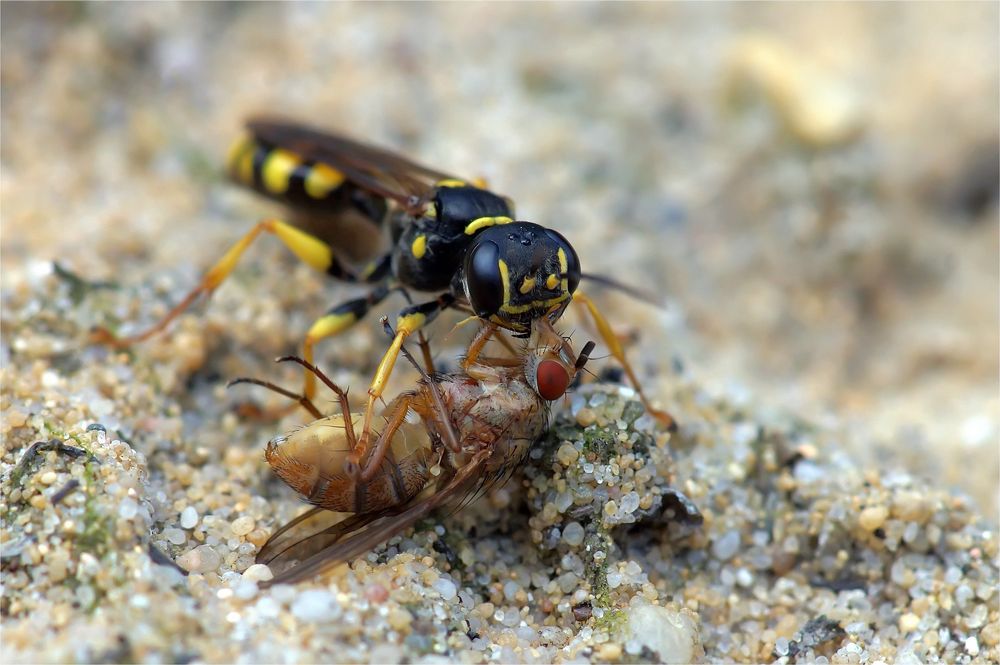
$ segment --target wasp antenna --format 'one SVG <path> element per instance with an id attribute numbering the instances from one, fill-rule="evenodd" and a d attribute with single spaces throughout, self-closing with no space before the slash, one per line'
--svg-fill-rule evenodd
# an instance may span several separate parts
<path id="1" fill-rule="evenodd" d="M 580 276 L 584 279 L 599 285 L 622 292 L 635 299 L 655 307 L 662 309 L 664 305 L 659 298 L 640 289 L 620 282 L 608 276 L 588 273 L 584 273 Z"/>

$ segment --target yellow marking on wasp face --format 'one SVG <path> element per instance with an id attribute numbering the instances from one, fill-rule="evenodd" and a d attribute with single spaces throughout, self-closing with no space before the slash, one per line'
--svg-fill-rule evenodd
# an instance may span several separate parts
<path id="1" fill-rule="evenodd" d="M 463 187 L 468 185 L 465 181 L 457 179 L 444 179 L 436 183 L 437 187 L 442 188 Z"/>
<path id="2" fill-rule="evenodd" d="M 425 235 L 421 234 L 415 238 L 411 246 L 411 251 L 414 257 L 419 260 L 425 255 L 427 246 L 427 239 Z"/>
<path id="3" fill-rule="evenodd" d="M 560 274 L 565 275 L 568 271 L 568 264 L 566 255 L 563 249 L 559 248 L 557 252 L 560 268 Z"/>
<path id="4" fill-rule="evenodd" d="M 295 154 L 283 149 L 275 149 L 268 155 L 262 167 L 262 182 L 268 191 L 275 194 L 282 194 L 287 191 L 291 175 L 301 161 Z"/>
<path id="5" fill-rule="evenodd" d="M 401 333 L 404 335 L 408 335 L 420 329 L 426 321 L 426 317 L 423 313 L 415 312 L 409 314 L 403 315 L 397 318 L 397 336 Z"/>
<path id="6" fill-rule="evenodd" d="M 536 280 L 531 277 L 525 277 L 519 289 L 521 294 L 527 294 L 534 288 L 536 284 Z"/>
<path id="7" fill-rule="evenodd" d="M 357 317 L 352 313 L 348 312 L 337 314 L 328 314 L 321 317 L 315 321 L 309 330 L 307 336 L 314 340 L 325 338 L 339 333 L 347 329 L 357 321 Z"/>
<path id="8" fill-rule="evenodd" d="M 481 217 L 472 221 L 466 226 L 464 231 L 466 235 L 471 235 L 475 233 L 480 229 L 496 225 L 501 225 L 510 223 L 513 221 L 510 217 L 502 216 L 496 216 L 494 217 Z"/>
<path id="9" fill-rule="evenodd" d="M 341 185 L 345 179 L 344 175 L 338 171 L 324 164 L 315 164 L 310 169 L 304 183 L 304 188 L 306 192 L 311 198 L 318 199 L 323 199 L 332 191 Z"/>
<path id="10" fill-rule="evenodd" d="M 529 303 L 521 305 L 510 305 L 506 304 L 501 307 L 501 311 L 506 314 L 519 314 L 530 311 L 537 310 L 545 310 L 564 301 L 569 297 L 568 293 L 564 293 L 554 298 L 546 300 L 533 301 Z"/>
<path id="11" fill-rule="evenodd" d="M 545 283 L 546 287 L 550 290 L 554 289 L 558 286 L 559 282 L 558 277 L 554 274 L 550 274 L 547 278 Z"/>
<path id="12" fill-rule="evenodd" d="M 504 260 L 498 258 L 498 266 L 502 282 L 503 292 L 503 304 L 500 309 L 504 309 L 510 301 L 510 279 L 508 266 Z"/>

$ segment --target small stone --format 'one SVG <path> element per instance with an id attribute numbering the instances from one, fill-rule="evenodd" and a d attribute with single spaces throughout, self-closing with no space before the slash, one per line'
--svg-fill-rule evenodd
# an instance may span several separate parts
<path id="1" fill-rule="evenodd" d="M 579 457 L 579 452 L 571 443 L 563 443 L 557 451 L 556 456 L 557 459 L 562 466 L 567 467 L 571 466 Z"/>
<path id="2" fill-rule="evenodd" d="M 595 412 L 589 408 L 582 408 L 576 415 L 577 424 L 583 427 L 587 427 L 595 423 L 597 418 Z"/>
<path id="3" fill-rule="evenodd" d="M 579 523 L 574 521 L 567 524 L 563 531 L 562 537 L 565 543 L 573 547 L 581 545 L 585 535 L 583 527 Z"/>
<path id="4" fill-rule="evenodd" d="M 292 603 L 291 612 L 297 619 L 309 622 L 325 622 L 333 620 L 340 616 L 342 611 L 334 595 L 326 590 L 308 590 L 300 593 Z"/>
<path id="5" fill-rule="evenodd" d="M 387 620 L 391 628 L 401 632 L 408 631 L 413 618 L 409 611 L 402 608 L 396 608 L 388 613 Z"/>
<path id="6" fill-rule="evenodd" d="M 197 525 L 199 517 L 196 509 L 192 506 L 188 506 L 181 512 L 180 519 L 180 524 L 183 529 L 192 529 Z"/>
<path id="7" fill-rule="evenodd" d="M 53 471 L 47 471 L 42 474 L 39 478 L 41 483 L 47 485 L 51 485 L 55 483 L 57 479 L 57 474 Z"/>
<path id="8" fill-rule="evenodd" d="M 242 516 L 233 521 L 231 525 L 231 529 L 234 535 L 239 536 L 243 536 L 248 534 L 254 529 L 255 521 L 253 517 L 247 516 Z"/>
<path id="9" fill-rule="evenodd" d="M 659 662 L 668 663 L 691 663 L 697 661 L 702 653 L 700 638 L 695 620 L 690 612 L 651 605 L 640 605 L 627 609 L 626 639 L 637 641 L 640 645 L 648 648 L 657 655 Z"/>
<path id="10" fill-rule="evenodd" d="M 432 588 L 440 594 L 444 600 L 448 601 L 454 599 L 457 594 L 457 589 L 455 583 L 447 577 L 440 577 L 432 583 Z"/>
<path id="11" fill-rule="evenodd" d="M 129 520 L 135 517 L 138 512 L 138 505 L 136 501 L 130 497 L 126 497 L 120 502 L 118 512 L 119 515 L 122 519 Z"/>
<path id="12" fill-rule="evenodd" d="M 214 571 L 218 568 L 222 561 L 220 556 L 213 548 L 208 545 L 200 545 L 177 558 L 176 563 L 187 571 L 192 572 L 205 573 Z"/>
<path id="13" fill-rule="evenodd" d="M 730 530 L 712 543 L 712 554 L 721 561 L 726 561 L 733 557 L 737 552 L 739 548 L 741 540 L 739 531 L 735 530 Z"/>
<path id="14" fill-rule="evenodd" d="M 254 582 L 258 582 L 273 580 L 273 573 L 266 564 L 253 564 L 246 569 L 242 574 L 242 578 Z"/>
<path id="15" fill-rule="evenodd" d="M 872 532 L 881 527 L 882 527 L 888 517 L 888 508 L 884 506 L 871 506 L 862 510 L 858 517 L 858 521 L 861 528 L 868 532 Z"/>
<path id="16" fill-rule="evenodd" d="M 182 545 L 186 542 L 187 537 L 183 530 L 171 527 L 163 530 L 162 534 L 165 539 L 172 544 L 177 545 Z"/>
<path id="17" fill-rule="evenodd" d="M 965 650 L 969 655 L 974 657 L 979 654 L 979 646 L 977 638 L 974 635 L 965 640 L 964 646 Z"/>
<path id="18" fill-rule="evenodd" d="M 596 652 L 597 657 L 602 660 L 609 661 L 616 661 L 622 657 L 622 646 L 616 643 L 606 643 L 599 646 Z"/>
<path id="19" fill-rule="evenodd" d="M 905 634 L 915 631 L 918 627 L 921 619 L 916 615 L 912 613 L 906 613 L 899 617 L 899 631 Z"/>

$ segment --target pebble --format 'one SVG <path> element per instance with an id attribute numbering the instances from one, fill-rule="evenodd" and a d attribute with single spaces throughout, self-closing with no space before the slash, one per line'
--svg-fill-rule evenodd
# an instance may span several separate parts
<path id="1" fill-rule="evenodd" d="M 247 568 L 242 575 L 244 579 L 256 582 L 268 581 L 273 579 L 273 573 L 267 565 L 255 563 Z"/>
<path id="2" fill-rule="evenodd" d="M 255 528 L 255 521 L 253 517 L 247 516 L 242 516 L 232 522 L 231 527 L 232 532 L 237 536 L 243 536 L 249 534 Z"/>
<path id="3" fill-rule="evenodd" d="M 215 571 L 220 565 L 222 560 L 219 554 L 209 545 L 200 545 L 177 558 L 176 563 L 181 567 L 190 572 L 205 573 Z"/>
<path id="4" fill-rule="evenodd" d="M 726 561 L 733 557 L 737 552 L 740 546 L 741 539 L 739 531 L 735 530 L 730 530 L 712 543 L 712 552 L 715 557 L 721 561 Z"/>
<path id="5" fill-rule="evenodd" d="M 300 620 L 308 622 L 324 622 L 331 621 L 341 616 L 342 610 L 334 595 L 328 591 L 312 589 L 300 592 L 291 604 L 291 613 Z"/>
<path id="6" fill-rule="evenodd" d="M 648 648 L 657 654 L 659 662 L 674 664 L 691 663 L 696 661 L 701 654 L 700 637 L 694 620 L 688 613 L 663 607 L 650 605 L 641 605 L 627 609 L 626 638 Z"/>
<path id="7" fill-rule="evenodd" d="M 126 497 L 120 502 L 118 512 L 119 516 L 123 519 L 129 520 L 133 518 L 137 515 L 139 506 L 135 500 L 129 497 Z"/>
<path id="8" fill-rule="evenodd" d="M 445 601 L 449 601 L 455 598 L 457 594 L 457 588 L 455 584 L 451 579 L 442 576 L 440 577 L 432 583 L 432 588 L 440 594 Z"/>
<path id="9" fill-rule="evenodd" d="M 888 517 L 889 512 L 887 507 L 883 506 L 871 506 L 862 510 L 858 518 L 859 525 L 868 532 L 872 532 L 881 527 L 882 527 Z"/>
<path id="10" fill-rule="evenodd" d="M 181 512 L 180 519 L 180 524 L 183 529 L 192 529 L 197 525 L 199 517 L 198 513 L 193 506 L 188 506 Z"/>
<path id="11" fill-rule="evenodd" d="M 563 531 L 562 537 L 564 542 L 568 545 L 574 547 L 582 544 L 585 533 L 584 529 L 579 523 L 574 521 L 567 524 Z"/>
<path id="12" fill-rule="evenodd" d="M 183 545 L 187 539 L 187 535 L 180 529 L 172 527 L 168 527 L 163 530 L 162 534 L 165 539 L 172 544 L 177 545 Z"/>
<path id="13" fill-rule="evenodd" d="M 898 623 L 900 631 L 905 634 L 915 631 L 919 627 L 920 619 L 918 616 L 912 613 L 906 613 L 901 615 Z"/>

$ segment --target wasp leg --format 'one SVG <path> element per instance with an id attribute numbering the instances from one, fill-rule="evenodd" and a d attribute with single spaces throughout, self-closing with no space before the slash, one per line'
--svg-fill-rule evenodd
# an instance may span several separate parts
<path id="1" fill-rule="evenodd" d="M 374 412 L 375 404 L 381 396 L 391 374 L 403 343 L 408 336 L 418 331 L 437 316 L 443 310 L 453 305 L 455 297 L 446 292 L 432 301 L 408 307 L 401 311 L 397 318 L 396 331 L 393 341 L 380 362 L 368 390 L 368 399 L 360 444 L 363 450 L 367 447 L 372 417 Z"/>
<path id="2" fill-rule="evenodd" d="M 119 348 L 126 347 L 145 340 L 162 330 L 201 296 L 208 296 L 231 274 L 242 255 L 260 234 L 266 232 L 277 236 L 298 258 L 312 267 L 344 281 L 372 283 L 384 280 L 390 271 L 389 255 L 384 256 L 372 262 L 358 273 L 351 272 L 335 257 L 331 247 L 315 237 L 283 221 L 276 219 L 267 219 L 260 222 L 226 252 L 216 264 L 205 273 L 200 283 L 193 289 L 158 322 L 145 331 L 126 337 L 117 337 L 105 328 L 96 328 L 91 335 L 95 342 Z"/>
<path id="3" fill-rule="evenodd" d="M 676 422 L 667 412 L 654 408 L 647 398 L 631 366 L 626 359 L 624 351 L 617 337 L 612 330 L 609 323 L 590 298 L 579 291 L 573 294 L 573 301 L 578 302 L 585 306 L 596 326 L 600 335 L 612 354 L 620 364 L 637 392 L 641 401 L 649 413 L 671 430 L 676 429 Z"/>
<path id="4" fill-rule="evenodd" d="M 395 290 L 383 284 L 372 290 L 367 296 L 347 301 L 334 307 L 314 322 L 307 333 L 303 342 L 303 356 L 305 361 L 311 365 L 314 357 L 314 348 L 317 342 L 325 338 L 340 334 L 362 319 L 369 312 L 371 308 L 377 305 Z M 315 396 L 317 374 L 306 367 L 304 378 L 303 394 L 311 398 Z"/>

